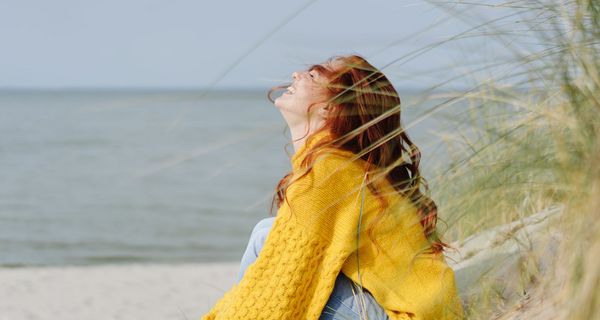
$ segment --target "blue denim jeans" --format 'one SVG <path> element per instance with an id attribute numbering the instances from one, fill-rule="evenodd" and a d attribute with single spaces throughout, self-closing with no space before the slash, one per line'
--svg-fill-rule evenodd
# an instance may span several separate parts
<path id="1" fill-rule="evenodd" d="M 337 276 L 333 290 L 326 305 L 321 314 L 320 320 L 343 319 L 356 319 L 385 320 L 389 319 L 383 309 L 366 289 L 361 290 L 360 287 L 349 278 L 340 272 Z M 247 267 L 255 261 L 258 256 L 275 218 L 276 217 L 270 217 L 261 220 L 257 223 L 253 230 L 247 247 L 241 261 L 240 270 L 238 276 L 238 282 L 241 280 Z"/>

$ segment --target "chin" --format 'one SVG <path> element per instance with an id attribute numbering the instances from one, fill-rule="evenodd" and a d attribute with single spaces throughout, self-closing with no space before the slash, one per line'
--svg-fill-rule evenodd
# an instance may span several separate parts
<path id="1" fill-rule="evenodd" d="M 276 98 L 278 99 L 275 99 L 273 104 L 278 108 L 280 109 L 285 108 L 286 104 L 286 102 L 281 100 L 281 98 Z"/>

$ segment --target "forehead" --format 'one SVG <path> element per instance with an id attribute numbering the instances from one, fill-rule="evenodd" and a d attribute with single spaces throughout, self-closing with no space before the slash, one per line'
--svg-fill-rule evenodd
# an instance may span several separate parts
<path id="1" fill-rule="evenodd" d="M 333 74 L 337 71 L 341 70 L 342 69 L 346 66 L 346 62 L 342 59 L 336 58 L 328 60 L 326 62 L 319 64 L 315 64 L 311 66 L 308 70 L 310 71 L 314 70 L 320 73 L 328 75 Z"/>
<path id="2" fill-rule="evenodd" d="M 342 68 L 344 66 L 344 62 L 342 60 L 338 59 L 333 59 L 326 62 L 327 67 L 332 70 L 338 70 Z"/>

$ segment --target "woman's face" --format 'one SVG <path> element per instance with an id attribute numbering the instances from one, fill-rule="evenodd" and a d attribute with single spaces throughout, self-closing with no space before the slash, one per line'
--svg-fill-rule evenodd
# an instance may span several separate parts
<path id="1" fill-rule="evenodd" d="M 311 121 L 315 118 L 319 118 L 318 108 L 323 108 L 330 97 L 330 93 L 325 86 L 329 80 L 315 69 L 306 71 L 298 71 L 292 73 L 292 83 L 288 88 L 286 92 L 276 99 L 274 101 L 275 106 L 280 109 L 283 116 L 290 127 L 304 124 L 311 116 Z M 317 104 L 312 107 L 310 115 L 308 113 L 308 107 L 313 104 Z"/>

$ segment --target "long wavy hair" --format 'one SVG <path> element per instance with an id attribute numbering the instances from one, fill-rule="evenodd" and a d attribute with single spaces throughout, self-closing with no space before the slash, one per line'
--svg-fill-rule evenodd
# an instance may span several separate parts
<path id="1" fill-rule="evenodd" d="M 331 139 L 325 139 L 314 145 L 300 165 L 308 169 L 303 175 L 308 173 L 317 155 L 314 151 L 330 146 L 351 152 L 366 162 L 367 178 L 367 185 L 371 191 L 385 206 L 386 202 L 381 191 L 374 182 L 384 176 L 397 192 L 410 199 L 417 209 L 425 235 L 431 245 L 430 253 L 442 253 L 445 247 L 452 248 L 441 240 L 436 230 L 437 218 L 437 206 L 429 196 L 429 189 L 426 181 L 420 174 L 419 167 L 421 152 L 408 136 L 401 124 L 401 102 L 398 94 L 385 75 L 359 55 L 333 56 L 324 64 L 316 64 L 309 67 L 309 71 L 316 70 L 330 80 L 325 86 L 331 95 L 325 108 L 328 112 L 323 127 L 317 131 L 328 130 L 331 134 Z M 284 200 L 287 201 L 286 192 L 292 176 L 292 171 L 281 179 L 276 187 L 270 211 L 272 216 L 274 207 L 280 208 Z M 367 228 L 369 237 L 380 249 L 373 235 L 374 226 L 388 211 L 383 209 Z M 267 98 L 273 103 L 272 92 L 284 89 L 287 85 L 272 87 L 267 94 Z M 426 192 L 420 191 L 422 185 Z M 308 112 L 315 106 L 310 105 Z M 335 61 L 337 67 L 331 67 Z M 312 135 L 306 139 L 311 140 Z"/>

